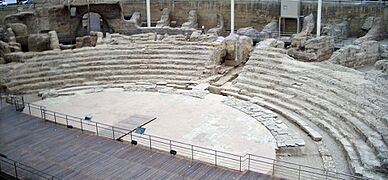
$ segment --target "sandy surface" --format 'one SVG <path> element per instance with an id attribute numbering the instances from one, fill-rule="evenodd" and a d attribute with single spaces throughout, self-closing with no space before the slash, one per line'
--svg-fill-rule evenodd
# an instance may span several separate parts
<path id="1" fill-rule="evenodd" d="M 102 92 L 87 94 L 80 93 L 72 96 L 64 96 L 42 100 L 34 103 L 41 105 L 46 106 L 48 110 L 52 110 L 80 117 L 87 115 L 93 115 L 92 121 L 105 123 L 120 127 L 126 126 L 129 118 L 134 116 L 148 118 L 158 117 L 157 119 L 146 125 L 146 134 L 154 135 L 221 151 L 242 155 L 249 153 L 264 156 L 271 158 L 275 158 L 275 140 L 268 130 L 253 118 L 237 110 L 222 103 L 224 97 L 219 95 L 209 94 L 203 99 L 180 95 L 146 92 L 124 92 L 120 89 L 107 89 Z"/>

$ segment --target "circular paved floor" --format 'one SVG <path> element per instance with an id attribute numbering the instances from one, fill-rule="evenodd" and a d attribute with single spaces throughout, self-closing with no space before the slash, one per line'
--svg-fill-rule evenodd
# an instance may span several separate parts
<path id="1" fill-rule="evenodd" d="M 138 116 L 148 118 L 157 117 L 156 120 L 145 126 L 147 134 L 150 134 L 217 150 L 242 155 L 249 153 L 264 156 L 271 158 L 275 158 L 275 140 L 268 130 L 253 118 L 237 110 L 222 103 L 224 96 L 209 94 L 203 99 L 180 95 L 148 92 L 123 92 L 122 89 L 107 89 L 102 92 L 87 94 L 79 94 L 71 96 L 63 96 L 54 98 L 50 98 L 34 103 L 48 107 L 47 109 L 65 113 L 79 117 L 83 117 L 89 114 L 93 116 L 93 121 L 100 122 L 117 126 L 125 126 L 129 117 Z"/>

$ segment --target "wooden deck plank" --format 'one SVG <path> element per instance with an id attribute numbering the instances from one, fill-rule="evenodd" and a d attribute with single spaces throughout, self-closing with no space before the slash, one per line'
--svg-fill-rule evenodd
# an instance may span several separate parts
<path id="1" fill-rule="evenodd" d="M 245 173 L 225 168 L 216 167 L 206 163 L 191 160 L 156 150 L 151 150 L 145 147 L 130 145 L 128 142 L 124 143 L 118 142 L 108 138 L 95 136 L 88 133 L 82 133 L 80 130 L 67 128 L 64 126 L 43 120 L 38 117 L 34 117 L 14 111 L 10 106 L 0 109 L 0 152 L 22 163 L 33 166 L 38 169 L 65 179 L 172 179 L 235 179 L 239 177 L 241 179 L 253 179 L 270 177 L 253 172 Z"/>

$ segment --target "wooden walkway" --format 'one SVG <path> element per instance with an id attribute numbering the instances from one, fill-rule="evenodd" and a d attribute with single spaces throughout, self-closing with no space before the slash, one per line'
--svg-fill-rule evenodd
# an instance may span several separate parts
<path id="1" fill-rule="evenodd" d="M 218 167 L 198 161 L 193 161 L 183 158 L 171 155 L 167 153 L 154 150 L 150 150 L 140 146 L 134 146 L 109 139 L 86 134 L 76 129 L 69 129 L 64 126 L 44 121 L 36 117 L 17 112 L 10 106 L 6 106 L 0 109 L 0 152 L 9 158 L 30 166 L 42 171 L 64 179 L 273 179 L 271 176 L 249 171 L 245 172 L 241 172 L 229 169 Z"/>

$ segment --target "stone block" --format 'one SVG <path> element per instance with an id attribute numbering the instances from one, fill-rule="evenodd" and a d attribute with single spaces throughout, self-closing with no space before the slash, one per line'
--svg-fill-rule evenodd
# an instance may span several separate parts
<path id="1" fill-rule="evenodd" d="M 50 48 L 50 36 L 47 34 L 30 34 L 28 40 L 28 47 L 29 51 L 35 51 L 39 52 L 47 50 L 51 49 Z"/>

